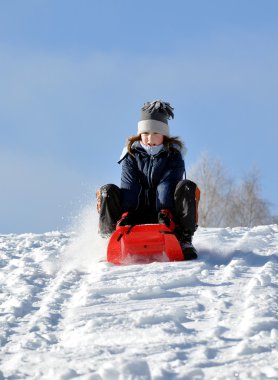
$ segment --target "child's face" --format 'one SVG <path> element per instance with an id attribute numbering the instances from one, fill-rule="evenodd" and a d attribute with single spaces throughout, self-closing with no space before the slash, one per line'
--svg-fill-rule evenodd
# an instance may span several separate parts
<path id="1" fill-rule="evenodd" d="M 163 143 L 163 135 L 158 133 L 142 133 L 141 136 L 141 140 L 144 145 L 151 146 L 155 146 L 159 145 Z"/>

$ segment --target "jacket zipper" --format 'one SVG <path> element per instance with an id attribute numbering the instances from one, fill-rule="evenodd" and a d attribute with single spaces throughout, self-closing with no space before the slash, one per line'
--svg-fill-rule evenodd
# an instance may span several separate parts
<path id="1" fill-rule="evenodd" d="M 148 173 L 148 177 L 149 187 L 152 188 L 152 176 L 153 168 L 154 156 L 151 155 L 150 158 L 150 163 Z"/>

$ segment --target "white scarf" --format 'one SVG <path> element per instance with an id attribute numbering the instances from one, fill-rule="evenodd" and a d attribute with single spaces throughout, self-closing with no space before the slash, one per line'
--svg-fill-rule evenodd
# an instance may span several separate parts
<path id="1" fill-rule="evenodd" d="M 162 144 L 155 146 L 144 145 L 140 140 L 140 143 L 142 147 L 147 153 L 149 155 L 155 155 L 157 154 L 163 149 L 164 145 Z"/>

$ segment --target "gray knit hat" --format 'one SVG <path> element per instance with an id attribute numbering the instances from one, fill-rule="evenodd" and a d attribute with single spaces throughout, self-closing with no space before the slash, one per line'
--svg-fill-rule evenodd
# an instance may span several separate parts
<path id="1" fill-rule="evenodd" d="M 168 118 L 174 118 L 173 108 L 170 105 L 170 103 L 159 100 L 155 100 L 151 102 L 146 102 L 142 108 L 141 117 L 138 123 L 138 135 L 142 133 L 152 133 L 156 132 L 169 137 L 169 133 Z"/>

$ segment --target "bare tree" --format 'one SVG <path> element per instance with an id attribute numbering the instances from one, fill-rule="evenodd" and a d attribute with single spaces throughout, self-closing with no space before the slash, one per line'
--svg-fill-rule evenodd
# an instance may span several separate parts
<path id="1" fill-rule="evenodd" d="M 217 227 L 222 226 L 225 222 L 225 211 L 227 207 L 232 188 L 232 182 L 228 177 L 222 164 L 219 160 L 213 159 L 206 153 L 204 153 L 196 164 L 189 170 L 189 176 L 193 181 L 197 183 L 201 191 L 201 200 L 199 206 L 199 224 L 203 226 Z"/>
<path id="2" fill-rule="evenodd" d="M 236 187 L 235 186 L 230 201 L 227 216 L 227 224 L 232 227 L 241 225 L 250 227 L 261 224 L 267 224 L 272 222 L 272 218 L 269 209 L 269 203 L 260 197 L 260 188 L 259 173 L 257 169 L 253 169 L 247 174 L 242 182 Z"/>
<path id="3" fill-rule="evenodd" d="M 189 171 L 189 177 L 200 186 L 201 194 L 201 200 L 199 206 L 199 224 L 204 227 L 217 227 L 252 226 L 264 224 L 271 224 L 278 219 L 270 215 L 270 204 L 260 196 L 260 181 L 259 172 L 254 169 L 249 172 L 239 184 L 235 185 L 233 181 L 229 178 L 220 160 L 213 159 L 206 152 L 195 165 Z"/>

